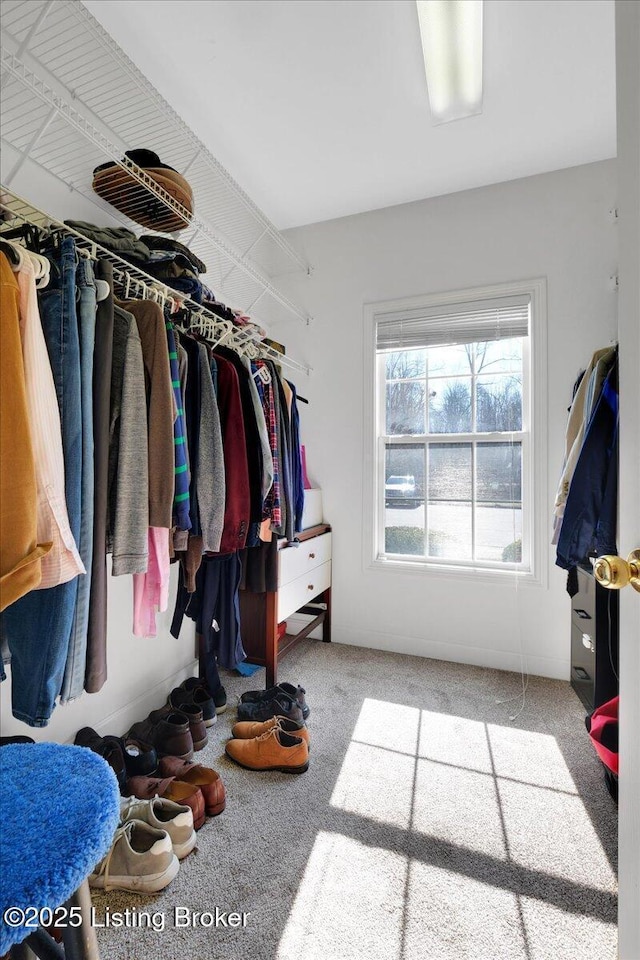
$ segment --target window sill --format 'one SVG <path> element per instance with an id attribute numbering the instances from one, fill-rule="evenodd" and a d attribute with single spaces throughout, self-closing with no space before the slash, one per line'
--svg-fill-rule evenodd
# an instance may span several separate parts
<path id="1" fill-rule="evenodd" d="M 507 567 L 503 569 L 485 567 L 463 566 L 430 560 L 414 560 L 394 558 L 375 558 L 367 564 L 369 569 L 397 574 L 426 576 L 439 578 L 458 579 L 482 583 L 504 584 L 506 585 L 515 583 L 530 586 L 544 586 L 542 579 L 530 570 Z"/>

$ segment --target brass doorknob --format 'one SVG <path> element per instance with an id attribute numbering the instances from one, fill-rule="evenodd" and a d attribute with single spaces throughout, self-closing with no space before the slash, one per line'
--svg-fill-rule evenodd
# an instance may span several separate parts
<path id="1" fill-rule="evenodd" d="M 631 552 L 626 560 L 621 557 L 611 555 L 599 557 L 594 563 L 594 577 L 604 588 L 618 590 L 629 584 L 640 593 L 640 549 Z"/>

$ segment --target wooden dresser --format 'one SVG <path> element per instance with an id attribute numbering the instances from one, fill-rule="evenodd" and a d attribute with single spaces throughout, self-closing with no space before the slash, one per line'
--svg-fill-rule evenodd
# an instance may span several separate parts
<path id="1" fill-rule="evenodd" d="M 320 625 L 323 629 L 322 638 L 324 642 L 331 642 L 331 527 L 325 523 L 302 531 L 294 542 L 280 541 L 278 545 L 278 588 L 276 592 L 255 593 L 243 590 L 239 592 L 243 643 L 249 662 L 266 666 L 266 687 L 277 684 L 278 665 L 288 651 Z M 297 633 L 278 636 L 278 625 L 296 613 L 310 614 L 314 619 Z"/>

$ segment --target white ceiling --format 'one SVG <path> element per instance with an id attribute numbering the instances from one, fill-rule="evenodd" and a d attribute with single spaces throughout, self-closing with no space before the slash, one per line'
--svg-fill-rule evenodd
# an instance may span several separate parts
<path id="1" fill-rule="evenodd" d="M 284 228 L 494 183 L 615 156 L 614 0 L 484 0 L 484 107 L 482 115 L 436 127 L 431 125 L 416 9 L 413 0 L 182 0 L 181 4 L 156 0 L 84 0 L 86 6 L 276 225 Z M 154 143 L 130 144 L 154 149 Z"/>

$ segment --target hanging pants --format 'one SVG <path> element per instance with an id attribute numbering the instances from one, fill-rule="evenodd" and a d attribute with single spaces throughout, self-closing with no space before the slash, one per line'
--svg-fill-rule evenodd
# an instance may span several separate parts
<path id="1" fill-rule="evenodd" d="M 188 594 L 184 585 L 181 565 L 179 586 L 171 632 L 174 637 L 178 638 L 184 614 L 196 621 L 196 630 L 203 638 L 205 657 L 205 678 L 210 691 L 215 692 L 220 685 L 217 664 L 232 669 L 246 657 L 241 641 L 238 593 L 241 573 L 241 566 L 238 553 L 228 555 L 204 557 L 196 576 L 196 593 Z"/>
<path id="2" fill-rule="evenodd" d="M 47 589 L 31 591 L 3 612 L 3 631 L 11 652 L 12 708 L 15 717 L 34 727 L 45 727 L 49 720 L 62 686 L 76 604 L 78 576 L 67 582 Z M 39 295 L 40 316 L 54 379 L 60 415 L 65 469 L 65 496 L 70 527 L 75 542 L 79 543 L 81 524 L 82 463 L 82 410 L 79 337 L 76 309 L 76 253 L 73 239 L 65 236 L 58 250 L 51 255 L 52 267 L 50 283 Z"/>

